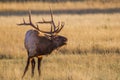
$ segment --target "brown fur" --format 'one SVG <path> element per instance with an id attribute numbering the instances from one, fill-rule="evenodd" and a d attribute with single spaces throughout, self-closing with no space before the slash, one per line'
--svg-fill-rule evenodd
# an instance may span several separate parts
<path id="1" fill-rule="evenodd" d="M 38 72 L 40 76 L 41 70 L 40 72 L 40 68 L 42 57 L 40 57 L 38 56 L 47 55 L 51 53 L 51 52 L 59 47 L 60 47 L 66 44 L 67 40 L 68 39 L 64 37 L 59 35 L 54 36 L 52 39 L 50 39 L 45 36 L 39 36 L 39 32 L 35 30 L 31 30 L 27 31 L 25 38 L 25 40 L 24 44 L 25 42 L 25 47 L 28 53 L 28 59 L 27 64 L 25 68 L 24 73 L 22 77 L 23 78 L 28 69 L 28 67 L 31 60 L 32 70 L 32 78 L 34 75 L 35 62 L 34 57 L 37 57 L 38 59 Z"/>

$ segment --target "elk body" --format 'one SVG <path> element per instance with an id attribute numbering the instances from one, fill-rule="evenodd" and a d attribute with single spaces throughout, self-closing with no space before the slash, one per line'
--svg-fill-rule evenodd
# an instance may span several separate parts
<path id="1" fill-rule="evenodd" d="M 51 24 L 51 30 L 49 32 L 40 30 L 38 26 L 39 25 L 34 25 L 31 20 L 31 12 L 29 12 L 29 23 L 26 23 L 23 18 L 23 23 L 19 24 L 20 25 L 28 25 L 32 26 L 35 30 L 29 30 L 26 32 L 24 44 L 27 51 L 28 55 L 27 63 L 22 77 L 23 78 L 27 71 L 30 63 L 31 63 L 32 69 L 32 76 L 31 74 L 32 78 L 34 76 L 35 62 L 34 58 L 37 57 L 38 59 L 38 72 L 40 76 L 41 72 L 40 69 L 42 57 L 43 55 L 47 55 L 51 53 L 51 52 L 59 47 L 60 47 L 66 44 L 67 40 L 67 38 L 63 36 L 57 35 L 62 29 L 64 27 L 64 23 L 61 23 L 61 26 L 59 22 L 58 26 L 56 26 L 53 20 L 53 17 L 51 9 L 50 8 L 51 16 L 51 21 L 45 21 L 44 18 L 42 22 L 36 22 L 39 23 L 44 24 L 44 23 L 48 24 L 47 23 Z M 44 33 L 45 35 L 43 36 L 38 32 Z"/>

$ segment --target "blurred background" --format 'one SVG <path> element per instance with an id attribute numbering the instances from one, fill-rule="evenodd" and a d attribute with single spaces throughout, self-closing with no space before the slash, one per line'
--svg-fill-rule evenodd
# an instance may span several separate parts
<path id="1" fill-rule="evenodd" d="M 59 49 L 54 51 L 51 55 L 47 56 L 44 56 L 42 63 L 41 72 L 42 76 L 38 77 L 37 69 L 35 72 L 35 76 L 31 79 L 30 74 L 31 76 L 30 68 L 24 79 L 27 80 L 120 80 L 120 0 L 0 0 L 0 80 L 21 80 L 21 77 L 23 73 L 24 68 L 26 64 L 27 57 L 27 53 L 24 46 L 24 39 L 26 31 L 33 28 L 30 26 L 19 26 L 16 24 L 23 23 L 23 17 L 27 23 L 28 19 L 28 11 L 31 10 L 32 16 L 32 20 L 34 23 L 42 20 L 43 17 L 46 20 L 50 20 L 50 8 L 52 9 L 55 23 L 57 25 L 59 21 L 61 21 L 65 22 L 65 26 L 59 34 L 59 35 L 63 35 L 67 37 L 68 41 L 67 45 Z M 49 31 L 50 27 L 49 26 L 51 25 L 41 25 L 40 23 L 39 28 L 46 31 Z M 41 32 L 40 35 L 42 34 Z"/>
<path id="2" fill-rule="evenodd" d="M 53 9 L 55 14 L 81 14 L 98 13 L 110 13 L 119 12 L 120 10 L 120 5 L 119 7 L 120 1 L 118 0 L 0 0 L 0 15 L 25 15 L 27 10 L 29 9 L 33 10 L 33 14 L 48 14 L 49 7 L 51 7 Z"/>

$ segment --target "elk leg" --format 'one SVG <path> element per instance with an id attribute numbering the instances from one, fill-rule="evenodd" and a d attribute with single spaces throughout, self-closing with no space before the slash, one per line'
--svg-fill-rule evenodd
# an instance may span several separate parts
<path id="1" fill-rule="evenodd" d="M 32 78 L 34 76 L 34 72 L 35 66 L 35 62 L 34 58 L 32 59 L 31 59 L 32 71 Z"/>
<path id="2" fill-rule="evenodd" d="M 27 62 L 23 75 L 22 78 L 24 77 L 28 69 L 29 64 L 30 60 L 29 56 Z"/>
<path id="3" fill-rule="evenodd" d="M 41 66 L 42 57 L 38 57 L 38 72 L 40 77 L 41 72 L 40 68 Z"/>

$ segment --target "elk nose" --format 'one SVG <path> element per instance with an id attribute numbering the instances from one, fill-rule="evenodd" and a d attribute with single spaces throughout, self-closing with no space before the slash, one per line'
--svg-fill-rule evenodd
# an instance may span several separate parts
<path id="1" fill-rule="evenodd" d="M 65 43 L 67 40 L 67 38 L 64 38 Z"/>

